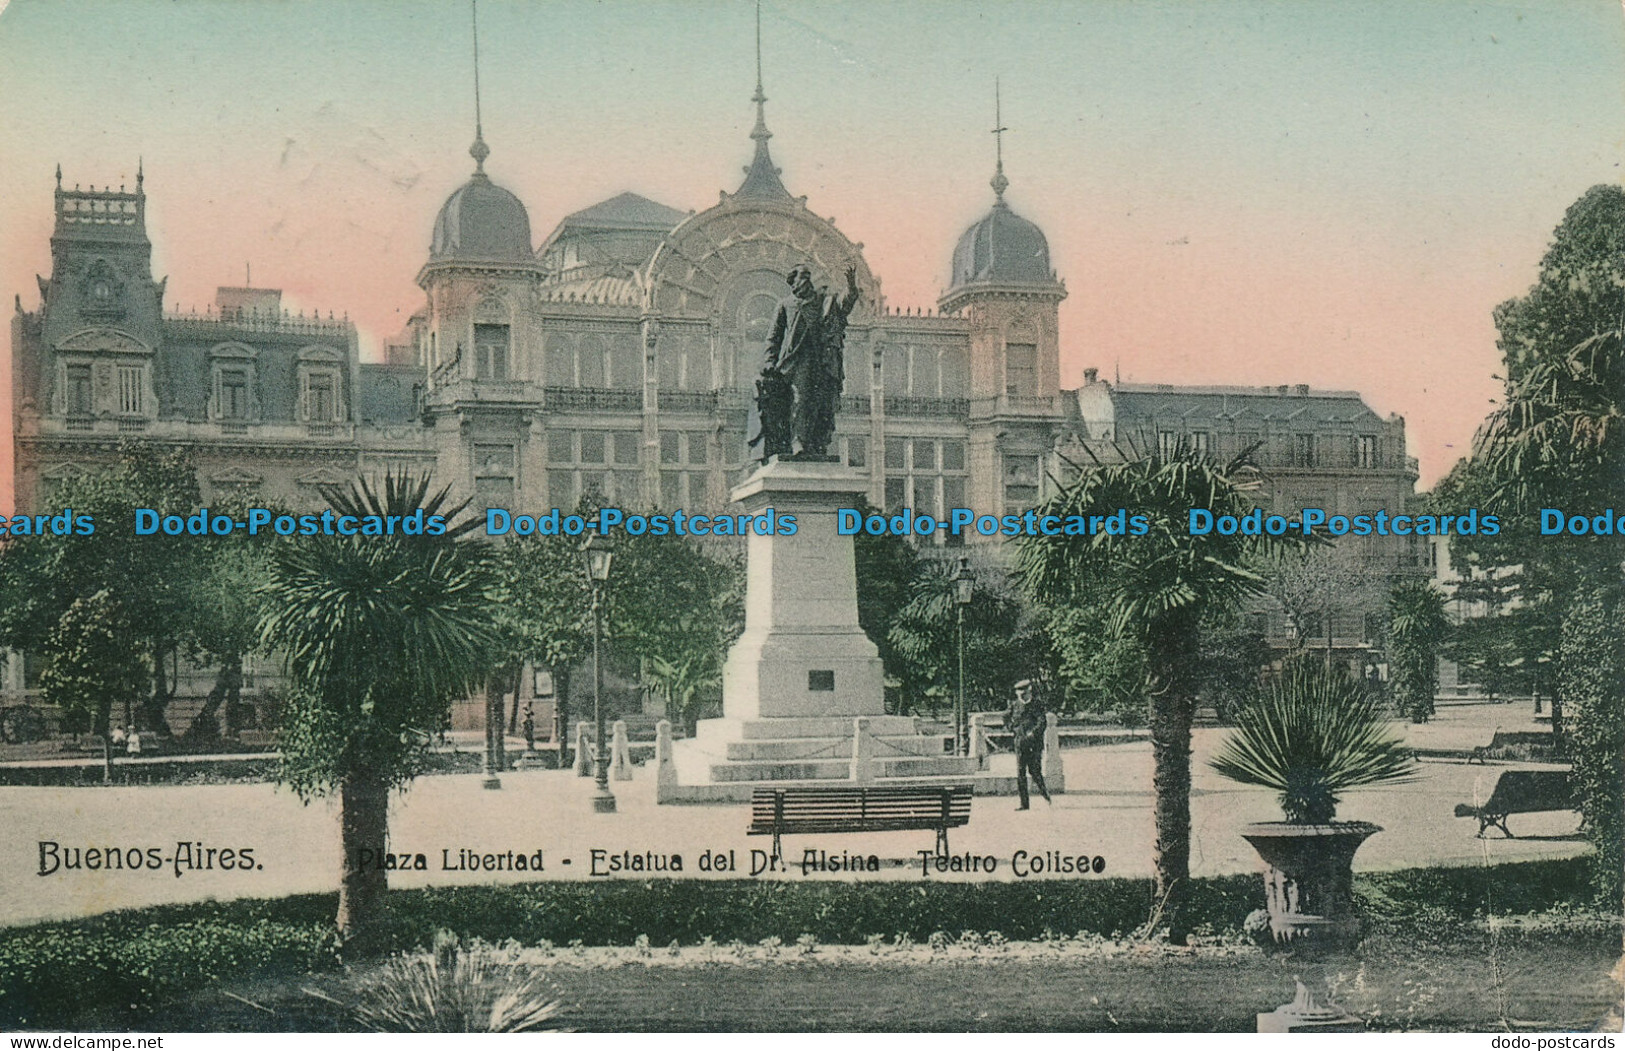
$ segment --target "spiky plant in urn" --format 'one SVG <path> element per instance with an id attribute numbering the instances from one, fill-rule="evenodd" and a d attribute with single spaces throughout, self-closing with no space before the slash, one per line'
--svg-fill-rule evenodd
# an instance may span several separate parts
<path id="1" fill-rule="evenodd" d="M 1210 764 L 1219 774 L 1238 782 L 1271 788 L 1279 792 L 1285 821 L 1248 824 L 1241 832 L 1264 860 L 1269 926 L 1275 942 L 1334 949 L 1351 943 L 1359 935 L 1352 891 L 1352 858 L 1365 839 L 1382 829 L 1368 822 L 1334 820 L 1340 793 L 1351 788 L 1411 780 L 1415 760 L 1387 717 L 1381 699 L 1343 671 L 1306 660 L 1289 664 L 1280 678 L 1242 707 L 1233 730 Z"/>

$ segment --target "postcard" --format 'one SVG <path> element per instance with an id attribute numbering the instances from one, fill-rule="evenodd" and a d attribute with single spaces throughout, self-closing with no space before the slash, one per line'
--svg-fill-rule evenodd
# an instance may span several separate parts
<path id="1" fill-rule="evenodd" d="M 1621 1024 L 1625 457 L 1619 438 L 1625 288 L 1625 29 L 1618 4 L 1047 2 L 632 1 L 0 2 L 0 276 L 13 299 L 0 550 L 0 1028 L 25 1032 L 1480 1032 L 1609 1048 Z"/>

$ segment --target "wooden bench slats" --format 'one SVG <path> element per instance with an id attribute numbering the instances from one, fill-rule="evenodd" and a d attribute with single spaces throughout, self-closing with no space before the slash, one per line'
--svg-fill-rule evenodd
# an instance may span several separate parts
<path id="1" fill-rule="evenodd" d="M 853 788 L 844 786 L 810 786 L 755 789 L 752 799 L 752 818 L 746 834 L 771 834 L 774 838 L 774 856 L 780 856 L 780 839 L 785 832 L 831 833 L 936 829 L 939 851 L 946 853 L 947 829 L 968 824 L 972 790 L 968 783 L 944 786 L 896 786 Z"/>

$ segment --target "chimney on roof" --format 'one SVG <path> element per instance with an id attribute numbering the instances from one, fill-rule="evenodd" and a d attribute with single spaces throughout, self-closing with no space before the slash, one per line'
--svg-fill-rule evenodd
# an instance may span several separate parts
<path id="1" fill-rule="evenodd" d="M 1310 389 L 1309 384 L 1297 384 L 1295 387 L 1295 393 L 1299 396 L 1308 396 Z"/>
<path id="2" fill-rule="evenodd" d="M 1084 377 L 1085 385 L 1093 385 L 1097 383 L 1098 377 L 1098 368 L 1086 368 L 1084 371 Z"/>

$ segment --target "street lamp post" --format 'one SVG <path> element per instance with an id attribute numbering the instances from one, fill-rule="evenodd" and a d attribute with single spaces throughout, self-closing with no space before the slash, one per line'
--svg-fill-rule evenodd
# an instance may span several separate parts
<path id="1" fill-rule="evenodd" d="M 595 771 L 596 789 L 593 799 L 593 809 L 598 813 L 614 813 L 617 808 L 616 799 L 608 786 L 608 762 L 604 715 L 602 703 L 601 620 L 601 587 L 608 578 L 613 554 L 613 544 L 595 531 L 582 547 L 591 595 L 593 646 L 593 695 L 595 726 Z"/>
<path id="2" fill-rule="evenodd" d="M 964 756 L 969 755 L 968 726 L 968 714 L 966 706 L 964 660 L 964 623 L 965 611 L 972 599 L 974 584 L 974 575 L 970 569 L 968 557 L 961 556 L 958 561 L 957 571 L 952 579 L 955 591 L 958 662 L 958 684 L 955 715 L 955 755 Z"/>

